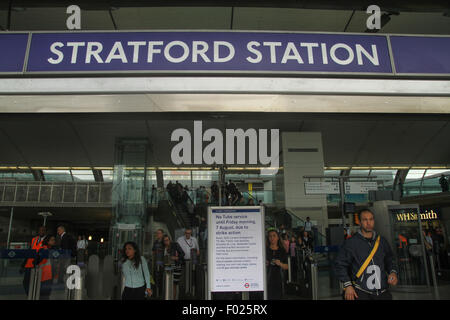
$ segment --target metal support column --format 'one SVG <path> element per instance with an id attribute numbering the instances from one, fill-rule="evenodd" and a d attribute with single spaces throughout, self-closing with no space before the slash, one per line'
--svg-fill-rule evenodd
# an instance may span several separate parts
<path id="1" fill-rule="evenodd" d="M 312 296 L 312 300 L 318 300 L 318 267 L 316 262 L 312 262 L 314 263 L 311 263 L 311 286 Z"/>
<path id="2" fill-rule="evenodd" d="M 344 179 L 340 178 L 339 181 L 340 196 L 341 200 L 341 206 L 342 220 L 344 231 L 346 227 L 345 210 L 345 188 Z"/>
<path id="3" fill-rule="evenodd" d="M 435 270 L 434 263 L 433 255 L 432 254 L 429 256 L 430 260 L 430 267 L 432 276 L 434 292 L 436 300 L 440 300 L 439 292 L 438 290 L 437 279 Z"/>

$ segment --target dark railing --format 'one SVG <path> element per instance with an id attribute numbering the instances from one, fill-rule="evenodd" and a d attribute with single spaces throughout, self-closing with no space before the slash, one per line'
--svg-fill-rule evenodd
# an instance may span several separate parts
<path id="1" fill-rule="evenodd" d="M 0 203 L 4 204 L 33 203 L 50 203 L 87 204 L 111 204 L 112 183 L 108 182 L 25 182 L 21 181 L 13 182 L 0 182 Z"/>

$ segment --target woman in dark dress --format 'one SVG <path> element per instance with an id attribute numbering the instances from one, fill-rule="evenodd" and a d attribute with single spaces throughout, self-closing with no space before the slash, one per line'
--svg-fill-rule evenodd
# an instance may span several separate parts
<path id="1" fill-rule="evenodd" d="M 285 273 L 288 268 L 288 257 L 286 251 L 281 243 L 280 238 L 278 232 L 274 230 L 270 230 L 268 233 L 268 245 L 266 249 L 267 282 L 268 300 L 278 300 L 282 299 L 284 290 L 285 277 Z"/>

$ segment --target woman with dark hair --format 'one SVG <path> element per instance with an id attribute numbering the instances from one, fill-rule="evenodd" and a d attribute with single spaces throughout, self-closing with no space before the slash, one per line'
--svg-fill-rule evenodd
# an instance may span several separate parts
<path id="1" fill-rule="evenodd" d="M 184 255 L 185 255 L 183 250 L 177 242 L 172 242 L 167 234 L 163 236 L 164 251 L 164 255 L 165 265 L 172 265 L 173 275 L 173 299 L 175 299 L 177 294 L 177 287 L 179 283 L 181 275 L 182 270 L 182 266 L 184 262 Z"/>
<path id="2" fill-rule="evenodd" d="M 151 296 L 152 292 L 150 282 L 150 275 L 147 262 L 145 258 L 141 256 L 136 243 L 132 242 L 126 242 L 123 247 L 122 254 L 122 274 L 124 278 L 125 286 L 122 295 L 122 300 L 144 300 L 146 295 Z"/>
<path id="3" fill-rule="evenodd" d="M 275 230 L 270 230 L 268 233 L 268 245 L 266 249 L 267 280 L 268 299 L 273 300 L 277 300 L 282 299 L 283 293 L 284 292 L 285 272 L 288 268 L 288 259 L 287 254 L 285 249 L 284 249 L 277 231 Z"/>

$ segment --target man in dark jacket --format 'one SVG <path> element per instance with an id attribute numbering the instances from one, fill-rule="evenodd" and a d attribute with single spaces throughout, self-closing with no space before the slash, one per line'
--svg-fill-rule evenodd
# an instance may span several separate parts
<path id="1" fill-rule="evenodd" d="M 74 238 L 70 234 L 66 233 L 65 227 L 61 225 L 57 229 L 59 247 L 64 253 L 59 257 L 58 266 L 58 283 L 64 283 L 64 277 L 66 273 L 67 268 L 71 263 L 71 258 L 76 257 L 76 242 Z"/>
<path id="2" fill-rule="evenodd" d="M 397 268 L 393 258 L 391 247 L 385 238 L 380 236 L 378 248 L 370 261 L 362 273 L 357 276 L 366 259 L 368 258 L 377 242 L 378 236 L 374 229 L 374 214 L 368 209 L 363 209 L 358 213 L 361 227 L 359 231 L 352 237 L 344 242 L 335 261 L 335 269 L 337 277 L 343 284 L 345 290 L 344 294 L 345 300 L 391 300 L 392 296 L 389 291 L 389 285 L 396 285 L 398 281 L 397 274 Z"/>

